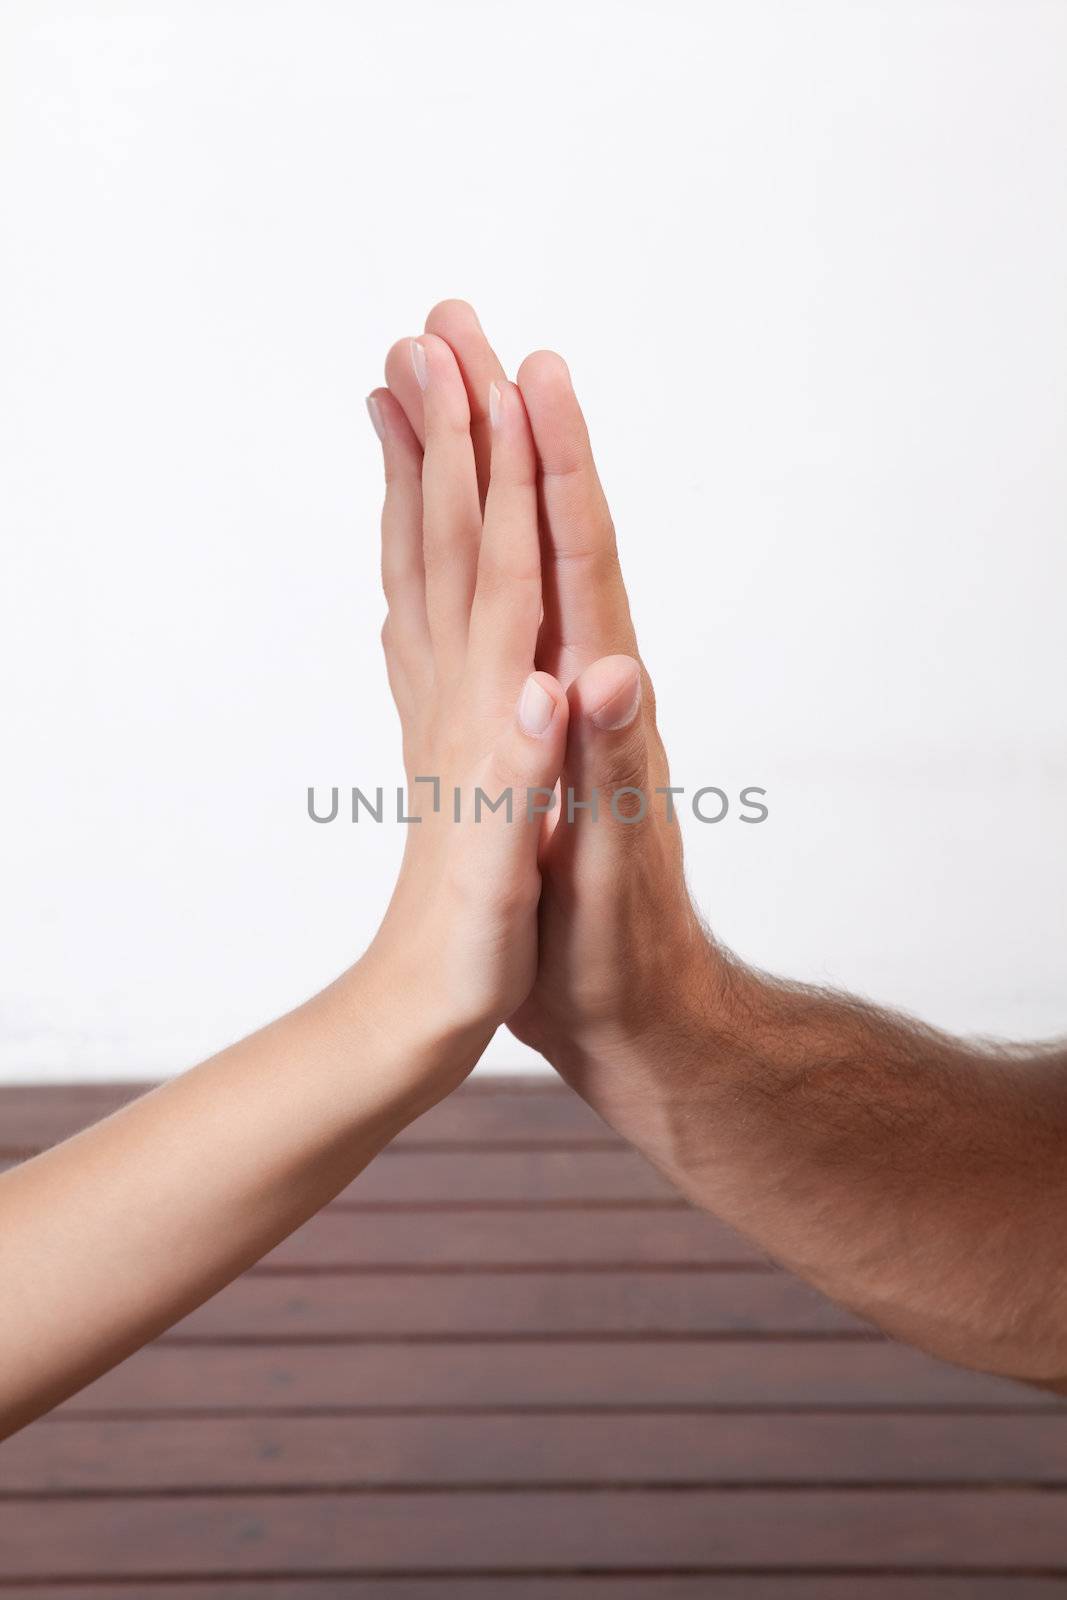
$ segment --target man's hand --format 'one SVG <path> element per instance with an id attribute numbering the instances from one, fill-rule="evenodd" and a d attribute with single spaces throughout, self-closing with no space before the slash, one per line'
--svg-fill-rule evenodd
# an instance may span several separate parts
<path id="1" fill-rule="evenodd" d="M 952 1038 L 849 997 L 778 982 L 737 963 L 703 931 L 685 889 L 678 831 L 657 791 L 669 783 L 648 677 L 640 665 L 609 516 L 578 404 L 562 359 L 542 352 L 526 359 L 517 375 L 538 452 L 544 610 L 535 661 L 567 686 L 570 714 L 561 817 L 543 849 L 539 966 L 534 988 L 510 1021 L 613 1126 L 668 1173 L 691 1198 L 736 1224 L 778 1259 L 893 1334 L 957 1361 L 1056 1387 L 1067 1372 L 1067 1266 L 1062 1220 L 1067 1208 L 1067 1052 L 1061 1047 L 983 1047 Z M 501 369 L 469 307 L 453 300 L 434 309 L 426 326 L 453 347 L 475 413 Z M 609 797 L 625 787 L 643 791 L 649 807 L 641 821 L 621 822 L 609 813 Z M 387 369 L 391 388 L 414 421 L 415 397 L 396 350 Z M 472 429 L 480 483 L 486 483 L 488 455 L 484 417 Z M 567 808 L 568 788 L 581 803 L 600 793 L 600 817 Z"/>

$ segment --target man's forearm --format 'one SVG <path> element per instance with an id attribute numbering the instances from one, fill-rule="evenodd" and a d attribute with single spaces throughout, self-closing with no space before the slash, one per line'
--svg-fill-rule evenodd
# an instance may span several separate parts
<path id="1" fill-rule="evenodd" d="M 891 1333 L 961 1363 L 1036 1381 L 1055 1381 L 1067 1373 L 1067 1055 L 1062 1048 L 1016 1050 L 971 1045 L 845 996 L 768 980 L 712 950 L 686 983 L 684 1002 L 663 1023 L 600 1054 L 565 1053 L 558 1066 L 623 1133 L 647 1152 L 691 1198 L 731 1222 L 775 1258 Z"/>

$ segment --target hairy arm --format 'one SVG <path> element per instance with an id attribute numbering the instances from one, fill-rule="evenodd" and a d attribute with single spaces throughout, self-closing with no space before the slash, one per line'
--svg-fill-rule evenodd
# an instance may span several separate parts
<path id="1" fill-rule="evenodd" d="M 612 1124 L 698 1203 L 725 1217 L 777 1259 L 890 1332 L 952 1360 L 1056 1387 L 1067 1370 L 1067 1049 L 983 1047 L 951 1038 L 845 996 L 774 981 L 735 962 L 706 935 L 686 890 L 679 830 L 658 798 L 671 780 L 649 677 L 640 660 L 608 506 L 568 368 L 559 356 L 539 351 L 517 373 L 539 460 L 543 607 L 536 662 L 566 685 L 570 710 L 562 785 L 585 802 L 600 795 L 599 822 L 587 806 L 561 819 L 543 853 L 538 972 L 532 991 L 508 1023 Z M 453 300 L 434 308 L 427 325 L 450 344 L 473 394 L 503 371 L 471 307 Z M 613 821 L 607 800 L 626 786 L 643 792 L 649 803 L 644 820 Z M 417 419 L 417 398 L 405 362 L 388 371 L 395 398 Z"/>
<path id="2" fill-rule="evenodd" d="M 555 1064 L 627 1137 L 644 1149 L 692 1199 L 732 1223 L 776 1259 L 893 1335 L 959 1363 L 1056 1387 L 1067 1373 L 1067 1054 L 1062 1047 L 1007 1048 L 968 1043 L 844 995 L 774 981 L 735 962 L 709 943 L 648 1023 L 586 1051 L 560 1046 Z"/>

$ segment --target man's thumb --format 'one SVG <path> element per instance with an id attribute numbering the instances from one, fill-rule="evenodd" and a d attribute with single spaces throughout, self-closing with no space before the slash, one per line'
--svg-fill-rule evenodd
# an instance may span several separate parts
<path id="1" fill-rule="evenodd" d="M 571 685 L 567 695 L 570 707 L 569 731 L 562 786 L 560 822 L 579 825 L 588 818 L 604 823 L 634 824 L 649 811 L 647 746 L 641 708 L 642 680 L 640 664 L 631 656 L 613 655 L 596 660 Z"/>

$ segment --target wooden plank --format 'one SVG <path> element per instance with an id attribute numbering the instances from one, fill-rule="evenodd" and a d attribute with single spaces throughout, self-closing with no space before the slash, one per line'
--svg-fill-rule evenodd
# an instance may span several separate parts
<path id="1" fill-rule="evenodd" d="M 439 1268 L 516 1266 L 605 1268 L 739 1264 L 767 1266 L 753 1247 L 712 1216 L 685 1207 L 666 1209 L 631 1206 L 610 1209 L 570 1208 L 498 1210 L 437 1207 L 413 1213 L 401 1210 L 355 1213 L 327 1208 L 268 1255 L 259 1270 L 316 1270 L 374 1266 Z"/>
<path id="2" fill-rule="evenodd" d="M 483 1151 L 424 1149 L 393 1145 L 382 1152 L 334 1202 L 345 1208 L 387 1204 L 533 1204 L 632 1203 L 636 1201 L 678 1201 L 678 1192 L 645 1159 L 629 1148 L 487 1150 Z M 0 1160 L 0 1170 L 15 1164 L 14 1157 Z"/>
<path id="3" fill-rule="evenodd" d="M 375 1203 L 408 1204 L 441 1201 L 487 1204 L 504 1203 L 532 1203 L 629 1202 L 678 1198 L 678 1191 L 637 1152 L 622 1146 L 616 1149 L 439 1151 L 393 1146 L 373 1162 L 344 1192 L 340 1201 L 352 1205 Z"/>
<path id="4" fill-rule="evenodd" d="M 755 1407 L 856 1408 L 950 1406 L 1031 1411 L 1063 1409 L 1067 1402 L 1028 1387 L 946 1366 L 911 1350 L 883 1341 L 785 1342 L 650 1340 L 634 1343 L 512 1341 L 496 1343 L 311 1345 L 265 1348 L 150 1346 L 67 1402 L 64 1412 L 208 1411 L 217 1409 L 324 1410 L 577 1408 Z"/>
<path id="5" fill-rule="evenodd" d="M 138 1583 L 135 1600 L 1063 1600 L 1063 1579 L 979 1574 L 956 1576 L 900 1574 L 888 1576 L 778 1573 L 764 1575 L 716 1576 L 711 1590 L 706 1575 L 628 1576 L 586 1574 L 576 1577 L 530 1578 L 466 1574 L 458 1578 L 389 1578 L 384 1589 L 381 1579 L 263 1577 L 250 1582 L 223 1580 Z M 129 1585 L 94 1585 L 88 1592 L 78 1583 L 0 1587 L 4 1600 L 132 1600 Z"/>
<path id="6" fill-rule="evenodd" d="M 603 1268 L 665 1266 L 743 1265 L 773 1270 L 754 1247 L 712 1216 L 683 1207 L 669 1209 L 622 1206 L 615 1208 L 564 1207 L 542 1210 L 449 1209 L 443 1205 L 413 1214 L 405 1210 L 358 1213 L 327 1209 L 271 1252 L 260 1265 L 263 1271 L 382 1266 L 417 1266 L 429 1268 L 532 1266 Z"/>
<path id="7" fill-rule="evenodd" d="M 293 1339 L 332 1339 L 600 1335 L 666 1335 L 871 1333 L 869 1326 L 784 1272 L 556 1273 L 521 1272 L 433 1275 L 413 1273 L 295 1276 L 266 1275 L 240 1278 L 165 1334 L 167 1343 L 185 1340 L 238 1339 L 268 1343 Z"/>
<path id="8" fill-rule="evenodd" d="M 92 1595 L 101 1600 L 315 1600 L 448 1600 L 691 1600 L 713 1591 L 724 1600 L 1043 1600 L 1064 1585 L 1018 1573 L 1067 1568 L 1063 1488 L 1067 1475 L 1067 1405 L 1038 1392 L 951 1369 L 858 1333 L 854 1321 L 766 1263 L 723 1225 L 684 1206 L 666 1183 L 551 1080 L 480 1082 L 426 1114 L 329 1209 L 169 1336 L 6 1445 L 0 1464 L 0 1600 Z M 0 1090 L 0 1142 L 62 1138 L 141 1086 L 91 1086 L 72 1091 Z M 462 1577 L 359 1579 L 359 1571 L 461 1573 Z M 924 1571 L 986 1565 L 1002 1576 L 934 1577 Z M 724 1567 L 774 1567 L 773 1575 L 726 1575 Z M 826 1569 L 865 1568 L 836 1580 Z"/>
<path id="9" fill-rule="evenodd" d="M 397 1144 L 460 1143 L 481 1146 L 504 1144 L 618 1144 L 617 1137 L 583 1101 L 552 1076 L 542 1079 L 520 1077 L 472 1080 L 434 1107 L 399 1135 Z M 154 1084 L 134 1083 L 27 1086 L 0 1086 L 0 1151 L 22 1153 L 44 1148 L 69 1136 L 153 1088 Z"/>
<path id="10" fill-rule="evenodd" d="M 688 1490 L 665 1493 L 645 1490 L 326 1494 L 0 1502 L 0 1541 L 7 1579 L 93 1575 L 111 1577 L 338 1572 L 534 1572 L 608 1570 L 852 1568 L 1060 1571 L 1067 1575 L 1067 1491 L 787 1491 Z"/>
<path id="11" fill-rule="evenodd" d="M 0 1494 L 273 1489 L 600 1484 L 993 1484 L 1014 1483 L 1067 1485 L 1067 1410 L 1059 1415 L 727 1414 L 516 1414 L 512 1415 L 213 1417 L 104 1421 L 63 1413 L 16 1436 L 3 1447 Z"/>

